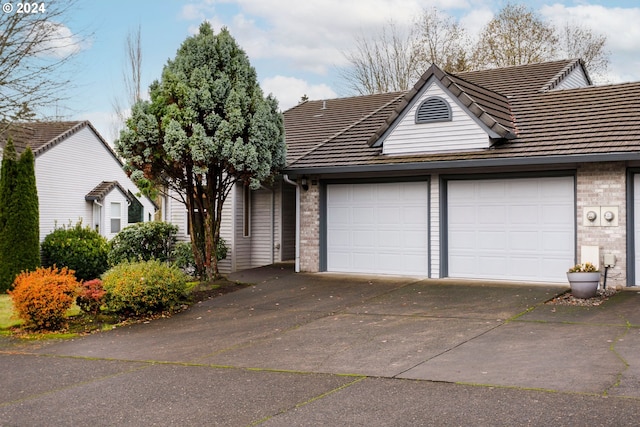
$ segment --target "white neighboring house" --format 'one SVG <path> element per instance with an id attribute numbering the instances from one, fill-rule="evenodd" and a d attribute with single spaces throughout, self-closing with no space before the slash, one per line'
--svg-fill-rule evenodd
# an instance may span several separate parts
<path id="1" fill-rule="evenodd" d="M 36 181 L 38 191 L 41 241 L 57 227 L 70 224 L 74 225 L 79 221 L 90 226 L 107 238 L 111 238 L 124 227 L 132 223 L 153 220 L 157 206 L 147 197 L 138 195 L 139 191 L 123 169 L 123 164 L 108 144 L 88 121 L 42 122 L 12 124 L 9 128 L 0 134 L 0 151 L 4 149 L 8 137 L 12 138 L 19 155 L 28 145 L 34 153 Z"/>

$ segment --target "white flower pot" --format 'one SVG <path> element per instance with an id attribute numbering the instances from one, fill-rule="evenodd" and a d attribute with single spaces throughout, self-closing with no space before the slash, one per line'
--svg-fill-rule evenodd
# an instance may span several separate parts
<path id="1" fill-rule="evenodd" d="M 590 298 L 596 295 L 600 279 L 600 272 L 576 272 L 574 273 L 567 273 L 567 277 L 571 287 L 571 292 L 574 297 L 579 298 Z"/>

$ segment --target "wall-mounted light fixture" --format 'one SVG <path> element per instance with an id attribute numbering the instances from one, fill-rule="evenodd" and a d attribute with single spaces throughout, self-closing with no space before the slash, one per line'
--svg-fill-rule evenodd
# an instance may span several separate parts
<path id="1" fill-rule="evenodd" d="M 303 176 L 301 179 L 301 185 L 303 190 L 306 191 L 309 189 L 308 179 L 307 178 Z"/>

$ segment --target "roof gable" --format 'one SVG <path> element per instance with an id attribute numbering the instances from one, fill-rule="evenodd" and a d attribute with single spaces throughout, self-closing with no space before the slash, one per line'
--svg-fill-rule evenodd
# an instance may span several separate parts
<path id="1" fill-rule="evenodd" d="M 54 122 L 19 122 L 9 124 L 4 130 L 0 131 L 0 148 L 4 148 L 9 137 L 12 137 L 17 152 L 21 153 L 27 146 L 31 148 L 36 158 L 43 153 L 49 150 L 79 131 L 86 128 L 90 129 L 96 137 L 118 163 L 122 167 L 123 165 L 121 161 L 108 143 L 102 137 L 89 121 L 56 121 Z"/>
<path id="2" fill-rule="evenodd" d="M 515 127 L 508 98 L 464 80 L 445 73 L 433 64 L 409 93 L 406 94 L 403 101 L 397 108 L 385 125 L 381 127 L 368 142 L 373 147 L 383 146 L 383 154 L 391 154 L 448 151 L 452 150 L 489 148 L 494 140 L 515 138 Z M 451 121 L 445 121 L 430 123 L 417 123 L 414 118 L 420 105 L 431 97 L 437 97 L 444 100 L 452 109 Z"/>
<path id="3" fill-rule="evenodd" d="M 85 201 L 94 201 L 99 202 L 103 200 L 112 190 L 117 189 L 121 192 L 126 199 L 130 202 L 132 201 L 130 194 L 118 181 L 104 181 L 99 184 L 87 194 L 85 196 Z"/>

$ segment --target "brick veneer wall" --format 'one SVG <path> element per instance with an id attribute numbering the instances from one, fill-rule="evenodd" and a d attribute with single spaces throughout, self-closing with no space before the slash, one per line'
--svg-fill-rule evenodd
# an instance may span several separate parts
<path id="1" fill-rule="evenodd" d="M 320 231 L 319 186 L 316 180 L 309 180 L 309 188 L 306 192 L 301 188 L 300 195 L 300 270 L 304 272 L 319 272 L 319 251 Z"/>
<path id="2" fill-rule="evenodd" d="M 581 245 L 599 246 L 601 271 L 605 271 L 602 265 L 604 254 L 614 254 L 616 258 L 616 266 L 608 270 L 607 287 L 623 287 L 627 285 L 627 263 L 626 232 L 627 228 L 626 207 L 626 165 L 622 162 L 611 162 L 607 163 L 590 163 L 580 165 L 577 169 L 577 210 L 576 214 L 577 228 L 577 261 L 581 260 Z M 611 226 L 591 227 L 583 225 L 583 214 L 584 208 L 590 206 L 618 206 L 618 226 Z"/>

